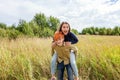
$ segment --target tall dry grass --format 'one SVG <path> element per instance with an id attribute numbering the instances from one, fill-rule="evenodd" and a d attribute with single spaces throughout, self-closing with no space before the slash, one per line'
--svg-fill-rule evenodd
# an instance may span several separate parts
<path id="1" fill-rule="evenodd" d="M 52 39 L 47 39 L 31 38 L 20 38 L 14 41 L 10 41 L 7 39 L 1 39 L 0 44 L 0 80 L 42 80 L 42 76 L 43 77 L 47 78 L 50 77 L 50 68 L 49 68 L 51 56 L 50 51 L 51 53 L 50 46 L 51 48 L 51 43 Z"/>
<path id="2" fill-rule="evenodd" d="M 79 52 L 78 58 L 77 59 L 77 63 L 80 75 L 82 79 L 83 80 L 120 80 L 120 44 L 119 40 L 120 42 L 120 37 L 118 36 L 79 36 L 79 43 L 77 44 Z"/>
<path id="3" fill-rule="evenodd" d="M 10 41 L 7 39 L 0 39 L 0 80 L 48 80 L 50 77 L 50 70 L 51 50 L 51 45 L 52 39 L 50 38 L 45 39 L 41 38 L 18 38 L 18 39 L 14 41 Z M 79 40 L 79 41 L 76 45 L 78 48 L 78 55 L 76 60 L 79 72 L 79 77 L 80 75 L 81 80 L 120 80 L 120 37 L 118 36 L 86 36 L 80 35 L 82 36 L 78 36 Z"/>

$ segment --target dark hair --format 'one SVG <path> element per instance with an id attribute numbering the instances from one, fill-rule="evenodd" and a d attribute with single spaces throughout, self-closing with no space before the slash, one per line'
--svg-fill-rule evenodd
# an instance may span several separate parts
<path id="1" fill-rule="evenodd" d="M 59 30 L 58 31 L 62 32 L 62 27 L 64 24 L 68 24 L 69 28 L 69 33 L 70 31 L 71 27 L 70 29 L 70 24 L 67 22 L 62 22 L 60 25 Z"/>

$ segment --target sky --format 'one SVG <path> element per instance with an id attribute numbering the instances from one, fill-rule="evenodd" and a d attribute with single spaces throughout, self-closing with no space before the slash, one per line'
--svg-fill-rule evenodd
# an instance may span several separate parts
<path id="1" fill-rule="evenodd" d="M 52 16 L 56 17 L 61 21 L 59 22 L 66 21 L 70 24 L 71 28 L 77 29 L 78 31 L 82 31 L 82 29 L 88 27 L 92 26 L 99 27 L 113 28 L 115 26 L 120 26 L 120 0 L 0 0 L 0 22 L 3 23 L 7 24 L 9 26 L 13 24 L 17 25 L 20 19 L 22 19 L 28 21 L 28 22 L 32 20 L 34 17 L 36 13 L 44 13 L 46 17 Z"/>

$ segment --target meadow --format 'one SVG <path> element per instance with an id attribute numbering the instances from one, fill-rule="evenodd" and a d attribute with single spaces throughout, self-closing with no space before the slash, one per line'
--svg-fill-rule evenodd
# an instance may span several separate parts
<path id="1" fill-rule="evenodd" d="M 18 38 L 15 40 L 10 40 L 6 38 L 0 38 L 0 80 L 49 80 L 51 76 L 50 74 L 50 70 L 51 52 L 51 46 L 52 38 Z M 78 50 L 78 55 L 76 59 L 77 64 L 79 72 L 79 76 L 81 80 L 120 80 L 120 36 L 108 36 L 82 35 L 78 35 L 79 41 L 75 46 L 77 46 Z"/>

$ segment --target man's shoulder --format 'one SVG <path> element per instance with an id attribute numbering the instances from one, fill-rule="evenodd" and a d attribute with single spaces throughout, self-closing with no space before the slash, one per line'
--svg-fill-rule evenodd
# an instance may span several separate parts
<path id="1" fill-rule="evenodd" d="M 73 48 L 77 49 L 77 46 L 73 45 L 71 45 L 71 48 Z"/>
<path id="2" fill-rule="evenodd" d="M 64 48 L 71 48 L 76 46 L 70 45 L 68 46 L 64 46 Z"/>

